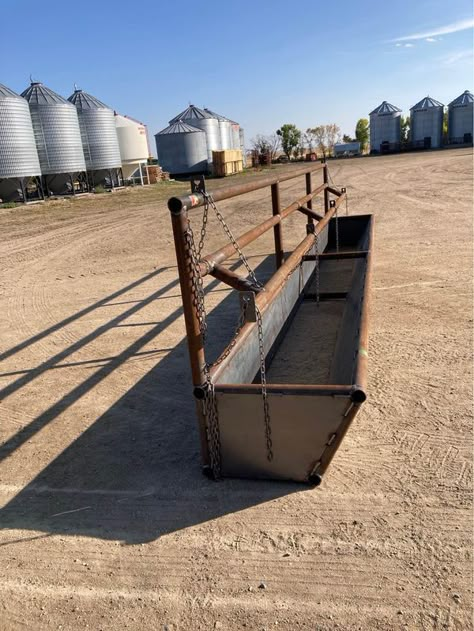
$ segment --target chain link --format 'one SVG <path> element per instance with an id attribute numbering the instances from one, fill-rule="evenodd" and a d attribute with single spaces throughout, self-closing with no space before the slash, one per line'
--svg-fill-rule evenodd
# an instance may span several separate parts
<path id="1" fill-rule="evenodd" d="M 263 404 L 264 415 L 265 435 L 267 454 L 267 458 L 270 463 L 273 459 L 273 452 L 272 437 L 271 422 L 269 410 L 267 387 L 264 345 L 263 324 L 261 313 L 257 306 L 255 307 L 257 326 L 260 360 L 261 385 Z"/>

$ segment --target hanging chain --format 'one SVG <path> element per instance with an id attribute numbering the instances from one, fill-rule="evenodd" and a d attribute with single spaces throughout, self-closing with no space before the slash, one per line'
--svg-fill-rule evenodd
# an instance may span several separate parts
<path id="1" fill-rule="evenodd" d="M 265 431 L 265 436 L 267 452 L 267 458 L 270 463 L 273 459 L 273 452 L 271 423 L 269 409 L 267 389 L 266 374 L 265 357 L 264 344 L 263 325 L 261 313 L 257 306 L 255 306 L 257 325 L 260 360 L 261 385 L 263 404 Z"/>
<path id="2" fill-rule="evenodd" d="M 315 234 L 315 276 L 316 302 L 319 307 L 320 285 L 320 278 L 319 255 L 319 234 Z"/>
<path id="3" fill-rule="evenodd" d="M 248 274 L 256 286 L 263 289 L 263 285 L 258 280 L 246 257 L 241 249 L 230 228 L 227 224 L 223 216 L 217 207 L 211 195 L 203 192 L 202 194 L 205 201 L 205 208 L 211 206 L 215 213 L 225 232 L 242 262 L 247 270 Z M 207 211 L 205 210 L 206 218 L 207 216 Z"/>

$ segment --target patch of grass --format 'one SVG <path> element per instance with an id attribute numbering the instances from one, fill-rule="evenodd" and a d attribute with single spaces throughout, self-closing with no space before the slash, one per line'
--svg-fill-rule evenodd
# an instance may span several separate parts
<path id="1" fill-rule="evenodd" d="M 4 209 L 11 208 L 15 208 L 19 205 L 15 202 L 6 202 L 4 203 L 0 203 L 0 208 L 6 208 Z"/>
<path id="2" fill-rule="evenodd" d="M 94 188 L 94 193 L 97 194 L 102 194 L 107 192 L 107 191 L 103 186 L 99 185 L 95 187 Z"/>

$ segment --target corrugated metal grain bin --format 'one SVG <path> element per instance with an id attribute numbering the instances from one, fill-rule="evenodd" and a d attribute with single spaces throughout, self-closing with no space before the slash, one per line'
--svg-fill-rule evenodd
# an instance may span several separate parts
<path id="1" fill-rule="evenodd" d="M 29 106 L 26 100 L 8 88 L 0 84 L 0 179 L 15 178 L 20 178 L 40 175 L 41 171 L 31 118 Z"/>
<path id="2" fill-rule="evenodd" d="M 120 168 L 122 163 L 113 110 L 97 99 L 82 90 L 75 90 L 68 100 L 77 110 L 87 170 L 95 171 Z"/>
<path id="3" fill-rule="evenodd" d="M 212 169 L 212 152 L 217 151 L 221 149 L 221 139 L 219 127 L 219 121 L 207 112 L 191 104 L 188 108 L 169 121 L 170 125 L 175 123 L 181 121 L 193 127 L 200 129 L 205 132 L 207 149 L 207 157 L 209 169 Z"/>
<path id="4" fill-rule="evenodd" d="M 229 119 L 212 111 L 207 108 L 203 110 L 218 120 L 220 136 L 220 150 L 227 150 L 232 148 L 232 140 L 231 123 Z"/>
<path id="5" fill-rule="evenodd" d="M 172 124 L 155 135 L 155 138 L 159 162 L 164 171 L 167 171 L 175 175 L 193 173 L 204 173 L 208 171 L 208 155 L 206 141 L 206 135 L 204 131 L 181 121 Z"/>
<path id="6" fill-rule="evenodd" d="M 71 103 L 39 82 L 32 82 L 28 88 L 20 95 L 28 101 L 42 175 L 74 173 L 85 171 L 85 163 L 77 114 L 76 110 Z"/>
<path id="7" fill-rule="evenodd" d="M 370 113 L 370 142 L 371 152 L 381 153 L 387 150 L 392 150 L 397 149 L 400 142 L 401 134 L 401 109 L 384 100 L 379 106 Z"/>
<path id="8" fill-rule="evenodd" d="M 474 98 L 471 92 L 467 90 L 448 105 L 448 135 L 450 144 L 472 144 L 473 140 L 473 110 Z"/>
<path id="9" fill-rule="evenodd" d="M 444 105 L 428 96 L 413 106 L 410 110 L 411 115 L 410 132 L 411 143 L 414 148 L 438 148 L 442 146 L 443 134 L 443 123 Z"/>

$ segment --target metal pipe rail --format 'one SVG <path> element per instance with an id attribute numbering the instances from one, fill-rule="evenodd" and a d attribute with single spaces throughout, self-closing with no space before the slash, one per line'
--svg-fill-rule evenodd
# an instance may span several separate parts
<path id="1" fill-rule="evenodd" d="M 329 188 L 328 168 L 326 162 L 315 165 L 308 165 L 277 176 L 269 176 L 257 179 L 251 182 L 221 188 L 212 193 L 213 200 L 217 202 L 267 187 L 271 187 L 272 217 L 259 224 L 236 239 L 239 248 L 243 248 L 274 227 L 274 235 L 277 270 L 264 287 L 264 291 L 256 292 L 256 304 L 263 311 L 291 272 L 299 263 L 314 243 L 315 236 L 325 228 L 346 196 L 336 189 Z M 199 191 L 186 196 L 169 198 L 168 205 L 171 215 L 178 267 L 193 383 L 196 388 L 206 383 L 206 362 L 200 324 L 200 316 L 195 293 L 196 281 L 192 257 L 189 247 L 189 222 L 188 211 L 203 205 L 207 199 Z M 229 243 L 213 253 L 203 257 L 199 263 L 199 273 L 201 278 L 209 274 L 237 289 L 253 289 L 248 280 L 230 272 L 220 264 L 236 252 L 233 244 Z M 283 252 L 282 229 L 282 221 L 296 211 L 300 211 L 308 217 L 308 234 L 285 261 Z M 285 208 L 280 210 L 279 183 L 305 175 L 305 186 L 306 194 Z M 320 218 L 311 211 L 313 197 L 324 191 L 324 215 L 314 227 L 314 222 Z M 318 171 L 323 171 L 323 183 L 313 189 L 312 184 L 312 174 Z M 329 194 L 334 194 L 337 198 L 333 206 L 329 205 Z"/>

